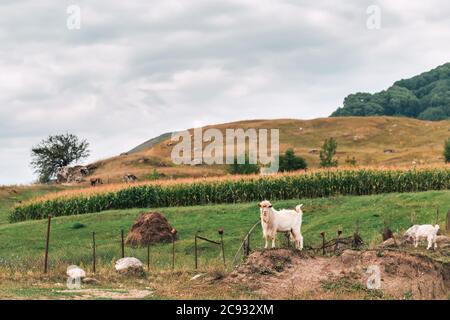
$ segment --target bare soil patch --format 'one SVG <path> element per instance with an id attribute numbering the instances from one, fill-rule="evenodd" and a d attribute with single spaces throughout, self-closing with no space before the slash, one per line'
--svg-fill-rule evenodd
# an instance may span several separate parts
<path id="1" fill-rule="evenodd" d="M 329 257 L 319 256 L 314 257 L 303 252 L 298 252 L 285 249 L 278 249 L 252 253 L 245 263 L 232 272 L 225 280 L 227 283 L 243 284 L 251 290 L 264 298 L 273 299 L 323 298 L 354 299 L 448 299 L 450 282 L 449 275 L 450 265 L 436 262 L 427 257 L 411 254 L 406 252 L 385 250 L 372 250 L 362 251 L 346 250 L 339 256 L 333 256 Z M 366 272 L 371 265 L 379 266 L 381 277 L 381 288 L 377 290 L 368 290 L 366 284 L 370 275 Z"/>

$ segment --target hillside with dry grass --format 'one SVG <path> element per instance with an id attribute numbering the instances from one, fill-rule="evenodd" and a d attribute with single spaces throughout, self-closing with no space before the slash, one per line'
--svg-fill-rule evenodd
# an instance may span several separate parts
<path id="1" fill-rule="evenodd" d="M 324 140 L 332 136 L 338 141 L 338 151 L 337 155 L 340 165 L 345 165 L 345 159 L 355 157 L 357 164 L 365 166 L 427 164 L 438 164 L 443 163 L 443 143 L 450 135 L 450 121 L 431 122 L 408 118 L 390 117 L 345 117 L 343 118 L 326 118 L 310 120 L 281 119 L 275 120 L 252 120 L 221 124 L 204 127 L 204 129 L 213 128 L 219 129 L 223 132 L 227 129 L 247 128 L 263 129 L 279 129 L 281 153 L 288 148 L 293 148 L 297 154 L 305 158 L 312 169 L 319 166 L 319 151 Z M 174 143 L 170 141 L 170 134 L 165 134 L 162 139 L 155 138 L 127 153 L 111 158 L 99 161 L 94 164 L 97 168 L 94 173 L 105 181 L 118 182 L 124 174 L 132 173 L 142 180 L 161 178 L 199 177 L 223 175 L 227 173 L 224 166 L 177 166 L 172 163 L 170 156 Z"/>

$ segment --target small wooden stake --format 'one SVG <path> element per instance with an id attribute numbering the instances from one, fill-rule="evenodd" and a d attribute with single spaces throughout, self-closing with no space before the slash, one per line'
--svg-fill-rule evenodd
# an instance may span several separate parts
<path id="1" fill-rule="evenodd" d="M 44 263 L 44 273 L 47 273 L 48 269 L 48 260 L 49 242 L 50 238 L 51 220 L 52 216 L 50 215 L 48 215 L 47 233 L 46 242 L 45 254 Z"/>
<path id="2" fill-rule="evenodd" d="M 446 228 L 447 234 L 450 233 L 450 209 L 447 214 L 446 221 Z"/>
<path id="3" fill-rule="evenodd" d="M 334 253 L 335 253 L 339 250 L 340 238 L 342 234 L 342 230 L 338 230 L 337 233 L 337 237 L 334 249 Z"/>
<path id="4" fill-rule="evenodd" d="M 175 266 L 175 239 L 177 232 L 176 228 L 171 230 L 172 238 L 172 270 L 174 270 Z"/>
<path id="5" fill-rule="evenodd" d="M 222 252 L 224 267 L 226 268 L 225 251 L 224 247 L 224 243 L 223 239 L 224 229 L 222 228 L 218 230 L 219 235 L 220 233 L 221 239 L 221 244 Z"/>
<path id="6" fill-rule="evenodd" d="M 325 232 L 321 232 L 320 234 L 322 237 L 322 252 L 324 256 L 325 254 Z"/>
<path id="7" fill-rule="evenodd" d="M 95 236 L 95 232 L 92 233 L 93 247 L 93 273 L 96 273 L 96 249 Z"/>
<path id="8" fill-rule="evenodd" d="M 122 228 L 121 233 L 121 250 L 122 258 L 126 257 L 125 256 L 124 241 L 124 231 Z"/>
<path id="9" fill-rule="evenodd" d="M 147 268 L 149 272 L 150 266 L 150 244 L 148 244 L 147 247 Z"/>
<path id="10" fill-rule="evenodd" d="M 195 235 L 195 245 L 194 243 L 195 249 L 195 270 L 199 269 L 198 268 L 198 260 L 197 245 L 197 235 Z"/>

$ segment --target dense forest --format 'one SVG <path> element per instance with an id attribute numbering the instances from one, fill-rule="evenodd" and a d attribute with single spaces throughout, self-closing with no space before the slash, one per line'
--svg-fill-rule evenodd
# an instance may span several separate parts
<path id="1" fill-rule="evenodd" d="M 450 63 L 447 63 L 428 72 L 426 72 L 412 78 L 398 81 L 392 86 L 386 90 L 374 94 L 366 93 L 359 93 L 351 94 L 345 98 L 343 107 L 338 108 L 330 117 L 355 116 L 376 116 L 380 115 L 395 116 L 403 116 L 435 121 L 450 118 Z"/>

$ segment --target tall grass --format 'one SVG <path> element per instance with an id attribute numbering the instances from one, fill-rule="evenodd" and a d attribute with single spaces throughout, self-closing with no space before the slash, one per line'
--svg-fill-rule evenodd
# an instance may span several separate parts
<path id="1" fill-rule="evenodd" d="M 270 176 L 268 177 L 254 176 L 250 178 L 213 180 L 168 184 L 152 184 L 131 186 L 115 191 L 107 191 L 99 193 L 85 193 L 81 192 L 24 204 L 15 208 L 8 219 L 12 222 L 45 218 L 50 214 L 54 216 L 64 216 L 78 214 L 91 213 L 114 209 L 182 206 L 227 203 L 240 203 L 265 199 L 278 200 L 325 197 L 337 195 L 365 195 L 398 192 L 411 192 L 450 189 L 450 168 L 426 168 L 425 169 L 389 170 L 364 169 L 319 171 L 303 174 Z"/>

